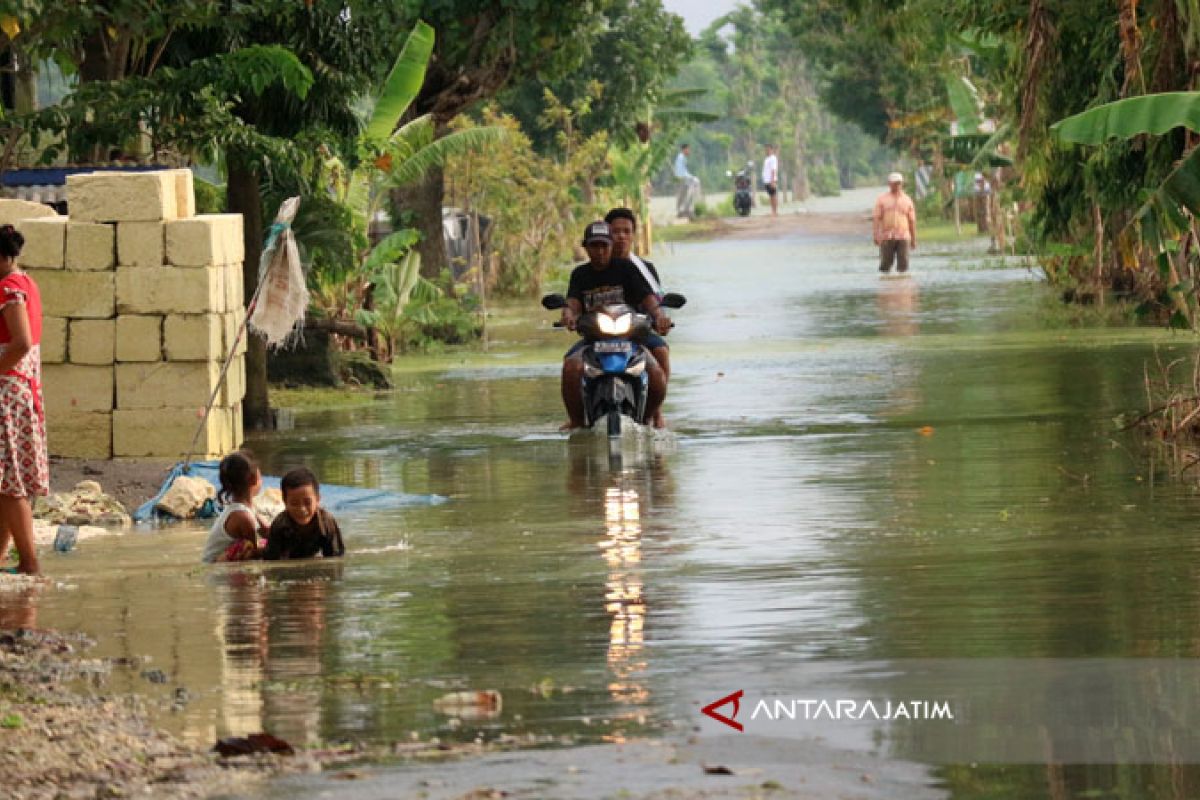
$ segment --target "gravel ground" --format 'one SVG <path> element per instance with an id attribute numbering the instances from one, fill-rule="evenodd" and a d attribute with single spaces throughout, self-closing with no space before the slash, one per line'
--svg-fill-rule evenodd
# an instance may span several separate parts
<path id="1" fill-rule="evenodd" d="M 143 796 L 170 800 L 206 797 L 214 793 L 244 792 L 268 776 L 301 763 L 264 755 L 228 760 L 187 745 L 148 724 L 138 699 L 105 693 L 108 675 L 115 669 L 138 669 L 139 665 L 82 657 L 81 652 L 91 644 L 85 637 L 19 629 L 0 632 L 0 767 L 1 795 L 12 800 L 65 800 Z M 0 589 L 0 604 L 10 592 L 37 591 L 29 579 L 5 577 Z"/>

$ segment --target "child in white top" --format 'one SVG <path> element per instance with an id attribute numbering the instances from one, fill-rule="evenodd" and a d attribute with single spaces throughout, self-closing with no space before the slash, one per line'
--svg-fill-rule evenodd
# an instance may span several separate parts
<path id="1" fill-rule="evenodd" d="M 262 489 L 262 480 L 260 470 L 250 454 L 240 451 L 225 457 L 219 465 L 219 477 L 222 486 L 218 496 L 223 510 L 212 526 L 204 547 L 202 562 L 209 563 L 251 560 L 259 557 L 258 535 L 264 527 L 253 511 L 253 499 Z"/>

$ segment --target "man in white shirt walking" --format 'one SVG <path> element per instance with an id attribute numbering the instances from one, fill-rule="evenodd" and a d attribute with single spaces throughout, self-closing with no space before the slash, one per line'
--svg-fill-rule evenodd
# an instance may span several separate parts
<path id="1" fill-rule="evenodd" d="M 769 195 L 772 212 L 772 216 L 778 216 L 778 167 L 777 148 L 773 145 L 766 145 L 767 155 L 763 163 L 761 176 L 765 191 Z"/>
<path id="2" fill-rule="evenodd" d="M 690 144 L 683 143 L 677 155 L 674 164 L 674 174 L 679 184 L 679 188 L 677 196 L 677 216 L 692 219 L 694 215 L 694 206 L 700 192 L 700 182 L 698 178 L 690 173 L 687 166 L 687 159 L 690 154 Z"/>

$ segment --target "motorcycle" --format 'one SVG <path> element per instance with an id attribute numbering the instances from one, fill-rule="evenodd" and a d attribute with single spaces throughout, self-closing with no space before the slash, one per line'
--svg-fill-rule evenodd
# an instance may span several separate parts
<path id="1" fill-rule="evenodd" d="M 751 176 L 754 162 L 747 162 L 746 166 L 735 174 L 731 170 L 726 172 L 727 177 L 734 177 L 734 186 L 733 205 L 736 212 L 741 216 L 749 216 L 752 205 L 752 185 Z"/>
<path id="2" fill-rule="evenodd" d="M 611 438 L 619 438 L 626 421 L 646 425 L 646 403 L 649 377 L 646 372 L 646 358 L 645 337 L 653 331 L 652 318 L 626 305 L 608 305 L 583 315 L 578 319 L 577 330 L 586 343 L 581 352 L 584 366 L 583 391 L 586 428 L 592 428 L 602 421 L 607 427 L 607 435 Z M 678 293 L 666 293 L 659 304 L 665 308 L 678 309 L 685 305 L 687 299 Z M 542 306 L 548 310 L 558 310 L 566 306 L 566 299 L 560 294 L 549 294 L 542 298 Z"/>

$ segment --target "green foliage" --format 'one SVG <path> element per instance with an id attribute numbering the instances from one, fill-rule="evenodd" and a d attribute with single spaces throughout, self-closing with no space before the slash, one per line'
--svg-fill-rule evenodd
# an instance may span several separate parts
<path id="1" fill-rule="evenodd" d="M 606 173 L 609 144 L 604 132 L 586 138 L 575 123 L 583 114 L 582 103 L 568 109 L 551 96 L 547 98 L 548 112 L 542 123 L 554 130 L 561 144 L 559 155 L 539 155 L 515 119 L 488 107 L 481 115 L 483 124 L 505 129 L 505 137 L 485 153 L 452 158 L 449 172 L 456 176 L 450 192 L 451 203 L 468 210 L 475 209 L 492 220 L 491 248 L 498 262 L 485 275 L 485 283 L 503 294 L 536 296 L 549 273 L 570 263 L 585 222 L 603 214 L 594 188 L 598 178 Z M 474 123 L 461 119 L 456 126 L 459 130 L 470 130 Z"/>
<path id="2" fill-rule="evenodd" d="M 783 16 L 760 3 L 756 8 L 744 6 L 714 22 L 700 37 L 697 55 L 683 70 L 674 85 L 700 88 L 705 91 L 696 106 L 721 117 L 719 121 L 702 123 L 684 138 L 693 145 L 688 167 L 709 190 L 730 186 L 725 171 L 736 171 L 751 160 L 757 169 L 765 157 L 764 146 L 770 142 L 779 146 L 780 171 L 791 188 L 802 198 L 810 192 L 810 171 L 820 165 L 833 165 L 835 188 L 840 182 L 838 165 L 844 164 L 847 177 L 860 170 L 869 172 L 880 151 L 856 127 L 838 122 L 821 104 L 818 90 L 820 73 L 815 69 L 808 52 L 797 47 Z M 674 179 L 669 169 L 659 174 L 658 187 L 661 192 L 673 191 Z"/>
<path id="3" fill-rule="evenodd" d="M 1101 105 L 1052 124 L 1051 129 L 1061 141 L 1092 145 L 1104 144 L 1111 139 L 1126 140 L 1142 134 L 1162 135 L 1180 126 L 1200 133 L 1200 92 L 1168 92 L 1159 94 L 1139 96 Z"/>
<path id="4" fill-rule="evenodd" d="M 225 200 L 225 189 L 195 176 L 194 181 L 194 189 L 197 214 L 209 214 L 224 213 L 226 209 Z"/>
<path id="5" fill-rule="evenodd" d="M 500 108 L 516 117 L 539 153 L 555 146 L 554 138 L 538 123 L 548 109 L 543 90 L 547 89 L 568 106 L 584 96 L 591 99 L 589 113 L 580 123 L 584 137 L 606 130 L 614 142 L 628 148 L 635 143 L 635 123 L 650 124 L 653 109 L 660 109 L 668 98 L 667 84 L 691 54 L 692 43 L 679 16 L 665 10 L 661 0 L 614 0 L 597 9 L 604 23 L 593 38 L 577 37 L 573 46 L 584 52 L 579 68 L 567 71 L 546 82 L 530 80 L 517 82 L 499 98 Z M 659 110 L 653 114 L 660 122 L 666 122 Z M 596 83 L 602 87 L 600 92 L 593 91 Z"/>

